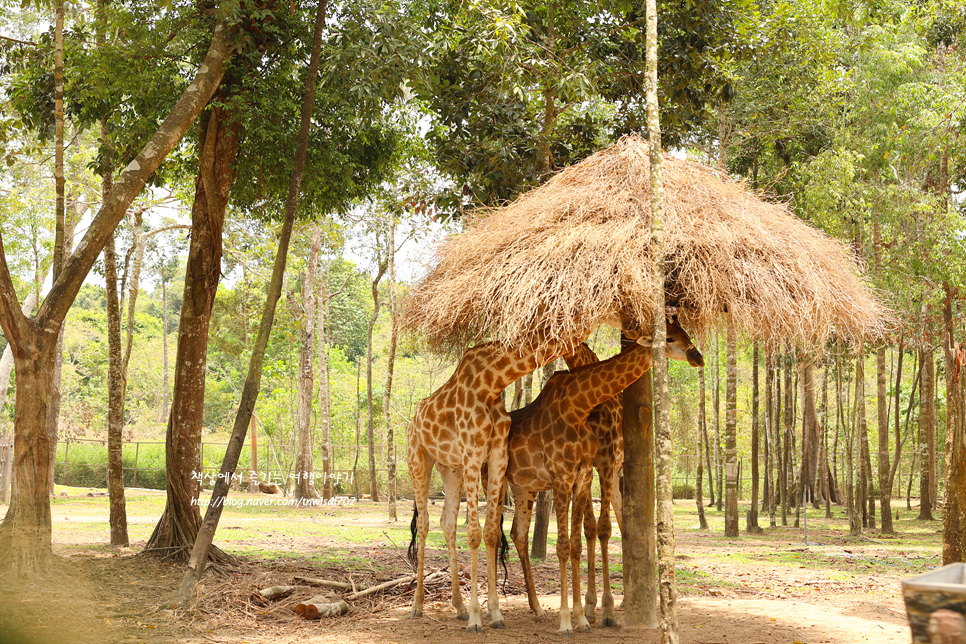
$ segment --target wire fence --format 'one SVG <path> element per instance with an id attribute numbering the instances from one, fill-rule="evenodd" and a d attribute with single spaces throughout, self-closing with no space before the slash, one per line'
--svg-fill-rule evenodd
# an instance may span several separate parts
<path id="1" fill-rule="evenodd" d="M 296 445 L 276 444 L 264 440 L 254 450 L 250 444 L 243 447 L 237 470 L 237 483 L 246 484 L 252 480 L 276 484 L 284 490 L 304 475 L 310 476 L 320 487 L 322 483 L 322 454 L 319 448 L 312 450 L 316 472 L 302 473 L 295 471 Z M 107 472 L 107 441 L 92 439 L 69 439 L 58 443 L 55 464 L 55 483 L 81 487 L 106 488 Z M 135 488 L 165 489 L 165 444 L 157 441 L 134 441 L 122 443 L 122 458 L 125 486 Z M 370 493 L 368 445 L 332 445 L 330 474 L 334 489 L 339 493 L 362 496 Z M 697 463 L 694 453 L 677 455 L 672 487 L 676 499 L 694 499 Z M 202 471 L 196 474 L 205 489 L 214 486 L 228 444 L 223 442 L 203 442 L 201 446 Z M 903 454 L 893 491 L 895 496 L 904 497 L 908 491 L 918 493 L 918 471 L 910 472 L 914 456 L 908 451 Z M 397 495 L 412 498 L 412 487 L 403 447 L 396 446 Z M 386 444 L 374 446 L 376 487 L 380 495 L 388 489 L 388 470 L 386 466 Z M 0 435 L 0 490 L 8 490 L 12 448 L 12 441 Z M 739 499 L 750 499 L 752 486 L 750 458 L 741 456 L 737 466 Z M 442 480 L 435 471 L 430 488 L 431 497 L 442 495 Z M 939 466 L 938 477 L 942 482 L 942 453 L 936 455 Z M 709 497 L 707 485 L 708 467 L 704 466 L 705 499 Z M 717 496 L 719 471 L 711 470 Z M 593 494 L 599 497 L 599 485 L 595 477 Z M 909 487 L 910 473 L 913 478 L 911 491 Z M 760 476 L 766 476 L 762 466 Z"/>

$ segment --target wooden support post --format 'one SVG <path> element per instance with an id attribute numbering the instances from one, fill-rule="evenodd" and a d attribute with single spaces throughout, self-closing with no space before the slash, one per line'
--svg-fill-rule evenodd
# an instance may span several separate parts
<path id="1" fill-rule="evenodd" d="M 623 519 L 622 542 L 625 628 L 657 628 L 656 596 L 657 582 L 655 526 L 654 436 L 653 431 L 651 374 L 648 372 L 623 392 L 623 421 L 622 426 L 624 442 L 623 485 Z"/>

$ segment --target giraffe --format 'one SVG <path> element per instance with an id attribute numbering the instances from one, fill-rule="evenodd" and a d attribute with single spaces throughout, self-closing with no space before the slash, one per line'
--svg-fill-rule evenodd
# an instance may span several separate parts
<path id="1" fill-rule="evenodd" d="M 601 489 L 600 517 L 596 521 L 590 508 L 586 508 L 584 514 L 584 533 L 587 544 L 588 580 L 584 606 L 584 613 L 590 623 L 595 622 L 595 610 L 597 602 L 595 554 L 595 540 L 599 538 L 601 555 L 603 594 L 602 598 L 603 618 L 603 627 L 617 627 L 614 611 L 614 603 L 610 585 L 608 544 L 611 534 L 610 510 L 612 505 L 619 528 L 623 531 L 622 518 L 622 500 L 618 483 L 618 474 L 623 461 L 622 398 L 616 395 L 594 408 L 587 419 L 587 425 L 599 441 L 594 460 L 594 468 L 598 473 Z M 687 351 L 692 345 L 690 337 L 675 321 L 669 320 L 667 327 L 667 337 L 669 357 L 680 360 L 679 346 L 686 348 L 684 358 L 693 366 L 703 366 L 703 357 L 696 351 Z M 563 356 L 570 370 L 600 362 L 595 353 L 584 342 L 571 354 Z"/>
<path id="2" fill-rule="evenodd" d="M 600 440 L 588 423 L 588 417 L 596 407 L 603 404 L 636 380 L 651 367 L 652 353 L 650 338 L 640 337 L 632 347 L 605 361 L 554 374 L 534 402 L 525 408 L 511 412 L 506 480 L 513 492 L 516 506 L 511 535 L 522 563 L 530 607 L 539 618 L 544 613 L 538 602 L 528 555 L 528 535 L 534 497 L 538 491 L 552 490 L 558 527 L 557 552 L 560 569 L 560 634 L 572 637 L 574 629 L 568 604 L 567 567 L 569 557 L 572 573 L 574 612 L 577 632 L 590 632 L 589 623 L 581 606 L 579 565 L 581 550 L 579 531 L 584 515 L 591 513 L 590 487 L 593 468 Z M 704 360 L 679 326 L 668 324 L 668 355 L 670 359 L 686 360 L 695 367 Z M 616 625 L 608 582 L 605 592 L 605 625 Z M 616 475 L 616 464 L 612 464 L 608 476 L 613 491 Z M 573 505 L 571 521 L 568 532 L 568 510 Z M 605 445 L 612 444 L 613 440 L 605 439 Z"/>
<path id="3" fill-rule="evenodd" d="M 511 422 L 502 401 L 502 392 L 512 382 L 564 354 L 572 352 L 595 329 L 593 324 L 572 341 L 548 341 L 529 351 L 507 351 L 500 342 L 489 342 L 474 346 L 465 353 L 451 378 L 434 393 L 419 403 L 407 433 L 408 447 L 407 458 L 414 487 L 414 514 L 411 529 L 413 537 L 409 550 L 410 559 L 416 559 L 417 587 L 411 612 L 411 618 L 421 617 L 425 594 L 423 582 L 426 537 L 429 529 L 428 492 L 433 466 L 439 470 L 446 494 L 440 523 L 447 543 L 452 587 L 452 601 L 459 619 L 468 620 L 467 631 L 482 633 L 482 622 L 478 598 L 478 549 L 481 542 L 485 543 L 487 556 L 488 608 L 491 628 L 505 629 L 497 591 L 497 547 L 501 534 L 502 494 L 507 461 L 507 437 Z M 468 516 L 467 539 L 470 550 L 470 608 L 465 608 L 459 586 L 456 544 L 456 528 L 461 492 L 466 491 Z M 484 466 L 487 471 L 485 529 L 481 531 L 478 513 L 478 487 Z M 639 335 L 629 318 L 618 312 L 601 320 L 635 337 Z"/>

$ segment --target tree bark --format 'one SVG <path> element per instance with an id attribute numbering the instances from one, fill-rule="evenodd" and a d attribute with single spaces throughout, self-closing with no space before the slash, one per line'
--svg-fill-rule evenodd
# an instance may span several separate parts
<path id="1" fill-rule="evenodd" d="M 919 351 L 922 368 L 922 384 L 920 400 L 919 430 L 920 440 L 919 448 L 920 468 L 920 501 L 919 520 L 933 520 L 932 509 L 932 479 L 935 460 L 935 394 L 934 390 L 935 376 L 935 365 L 931 348 L 922 346 Z"/>
<path id="2" fill-rule="evenodd" d="M 293 496 L 298 501 L 319 499 L 319 495 L 314 486 L 314 466 L 312 452 L 311 426 L 314 372 L 315 310 L 317 302 L 316 279 L 316 268 L 321 242 L 321 229 L 317 223 L 313 230 L 310 252 L 302 281 L 302 297 L 303 319 L 299 357 L 299 370 L 297 420 L 297 434 L 298 448 L 295 467 L 296 471 L 296 483 Z"/>
<path id="3" fill-rule="evenodd" d="M 752 434 L 751 457 L 751 473 L 752 481 L 751 504 L 747 516 L 746 530 L 750 533 L 761 533 L 762 530 L 758 523 L 759 486 L 760 480 L 759 466 L 760 454 L 759 446 L 760 432 L 759 414 L 760 404 L 759 377 L 759 348 L 756 342 L 753 347 L 752 370 Z"/>
<path id="4" fill-rule="evenodd" d="M 389 292 L 390 330 L 390 344 L 387 357 L 387 373 L 383 399 L 383 403 L 386 425 L 386 451 L 389 516 L 391 521 L 398 521 L 396 505 L 396 466 L 395 441 L 391 411 L 391 395 L 397 346 L 398 333 L 395 290 L 396 286 L 395 265 L 395 234 L 396 222 L 395 215 L 390 214 L 388 249 Z"/>
<path id="5" fill-rule="evenodd" d="M 217 24 L 203 64 L 195 78 L 151 139 L 121 174 L 93 219 L 87 233 L 61 271 L 35 317 L 28 320 L 21 312 L 6 260 L 0 234 L 0 325 L 12 346 L 18 377 L 18 397 L 15 415 L 15 458 L 13 499 L 4 520 L 0 545 L 9 547 L 5 561 L 16 573 L 27 575 L 45 572 L 49 567 L 52 558 L 50 535 L 49 438 L 45 431 L 52 376 L 52 364 L 58 334 L 68 311 L 94 262 L 106 244 L 130 203 L 191 125 L 219 84 L 230 53 L 222 25 Z"/>
<path id="6" fill-rule="evenodd" d="M 212 309 L 221 273 L 222 237 L 225 210 L 234 174 L 234 161 L 237 155 L 240 129 L 237 121 L 222 108 L 216 107 L 204 114 L 201 123 L 199 170 L 192 210 L 191 239 L 186 270 L 175 366 L 172 406 L 166 433 L 166 508 L 146 546 L 147 551 L 156 550 L 164 557 L 181 561 L 186 559 L 200 527 L 201 517 L 197 503 L 202 485 L 197 476 L 202 472 L 200 448 L 203 423 L 208 337 Z"/>
<path id="7" fill-rule="evenodd" d="M 726 492 L 725 515 L 725 536 L 731 538 L 737 538 L 739 534 L 738 501 L 738 464 L 736 444 L 737 435 L 737 358 L 736 333 L 733 326 L 733 322 L 729 319 L 726 343 L 726 411 L 725 432 Z"/>
<path id="8" fill-rule="evenodd" d="M 624 567 L 624 594 L 625 626 L 651 628 L 657 627 L 657 592 L 655 526 L 653 400 L 651 374 L 647 373 L 623 391 L 622 433 L 624 444 L 622 507 L 622 548 Z M 628 342 L 622 338 L 622 346 Z"/>
<path id="9" fill-rule="evenodd" d="M 695 499 L 699 520 L 700 529 L 707 530 L 708 526 L 703 503 L 703 453 L 707 435 L 706 420 L 706 397 L 704 373 L 704 369 L 699 367 L 699 412 L 697 438 L 697 466 L 695 492 Z"/>
<path id="10" fill-rule="evenodd" d="M 194 588 L 204 572 L 212 542 L 224 505 L 223 501 L 227 496 L 231 476 L 235 471 L 253 413 L 260 386 L 263 361 L 274 320 L 276 305 L 281 293 L 286 262 L 306 159 L 320 54 L 323 27 L 325 23 L 327 0 L 320 0 L 316 16 L 312 50 L 301 114 L 297 145 L 281 234 L 259 329 L 249 364 L 248 372 L 223 463 L 202 525 L 193 546 L 189 562 L 174 602 L 180 604 Z"/>
<path id="11" fill-rule="evenodd" d="M 776 497 L 775 485 L 776 463 L 775 434 L 775 415 L 774 406 L 775 400 L 773 395 L 775 376 L 775 363 L 773 351 L 768 350 L 766 360 L 766 422 L 765 433 L 766 437 L 764 502 L 769 516 L 769 525 L 773 528 L 777 526 L 775 497 Z"/>
<path id="12" fill-rule="evenodd" d="M 791 471 L 792 467 L 792 453 L 791 440 L 794 417 L 792 406 L 794 395 L 792 384 L 792 360 L 790 356 L 784 356 L 784 414 L 783 437 L 783 465 L 781 473 L 781 492 L 782 496 L 781 515 L 783 527 L 788 525 L 788 513 L 790 506 L 791 487 L 794 477 Z"/>
<path id="13" fill-rule="evenodd" d="M 0 412 L 5 404 L 11 376 L 14 364 L 12 346 L 8 343 L 3 352 L 2 357 L 0 357 Z M 22 308 L 22 313 L 25 317 L 31 315 L 37 303 L 38 299 L 36 291 L 31 289 L 25 298 Z"/>
<path id="14" fill-rule="evenodd" d="M 878 348 L 876 355 L 876 365 L 877 387 L 876 391 L 878 431 L 878 471 L 879 497 L 881 512 L 881 534 L 893 534 L 891 507 L 891 490 L 888 486 L 889 468 L 891 461 L 889 451 L 889 405 L 886 393 L 886 349 L 883 345 Z"/>
<path id="15" fill-rule="evenodd" d="M 387 269 L 387 260 L 381 256 L 378 261 L 377 273 L 372 282 L 373 311 L 368 325 L 367 344 L 367 408 L 368 412 L 367 427 L 370 495 L 373 502 L 379 501 L 375 451 L 375 438 L 374 401 L 372 383 L 373 357 L 373 331 L 378 318 L 380 303 L 378 288 L 380 282 Z M 377 253 L 381 255 L 379 236 L 377 231 L 376 238 Z"/>
<path id="16" fill-rule="evenodd" d="M 104 258 L 108 331 L 108 356 L 109 360 L 108 381 L 108 456 L 107 481 L 110 500 L 109 520 L 110 524 L 111 546 L 127 546 L 129 542 L 128 536 L 122 460 L 123 422 L 122 350 L 121 343 L 121 317 L 118 300 L 118 284 L 115 243 L 112 238 L 105 247 Z M 103 177 L 104 193 L 109 193 L 111 179 L 110 174 L 106 172 Z"/>
<path id="17" fill-rule="evenodd" d="M 866 435 L 865 428 L 864 359 L 863 349 L 860 344 L 859 352 L 856 357 L 854 396 L 855 400 L 853 410 L 855 421 L 853 426 L 852 439 L 854 446 L 852 450 L 853 454 L 853 462 L 849 464 L 851 469 L 857 469 L 852 476 L 855 482 L 854 505 L 854 511 L 863 518 L 859 523 L 857 515 L 854 526 L 850 520 L 850 535 L 855 536 L 861 533 L 861 529 L 867 526 L 867 507 L 865 503 L 867 488 L 867 473 L 864 456 L 867 451 L 862 445 L 862 438 Z"/>
<path id="18" fill-rule="evenodd" d="M 943 565 L 966 561 L 966 411 L 964 407 L 964 375 L 961 369 L 965 352 L 954 339 L 953 295 L 951 287 L 947 284 L 945 288 L 944 313 L 945 333 L 944 344 L 946 364 L 946 395 L 947 417 L 945 491 L 943 510 Z"/>

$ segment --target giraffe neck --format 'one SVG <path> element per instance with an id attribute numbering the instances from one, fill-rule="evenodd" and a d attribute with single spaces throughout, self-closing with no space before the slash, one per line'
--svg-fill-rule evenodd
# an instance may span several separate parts
<path id="1" fill-rule="evenodd" d="M 572 399 L 578 413 L 589 413 L 596 407 L 622 391 L 648 371 L 652 365 L 652 347 L 635 344 L 633 346 L 602 362 L 578 368 L 570 373 L 573 378 L 573 386 L 578 388 L 583 395 Z M 595 383 L 589 387 L 586 383 Z"/>

